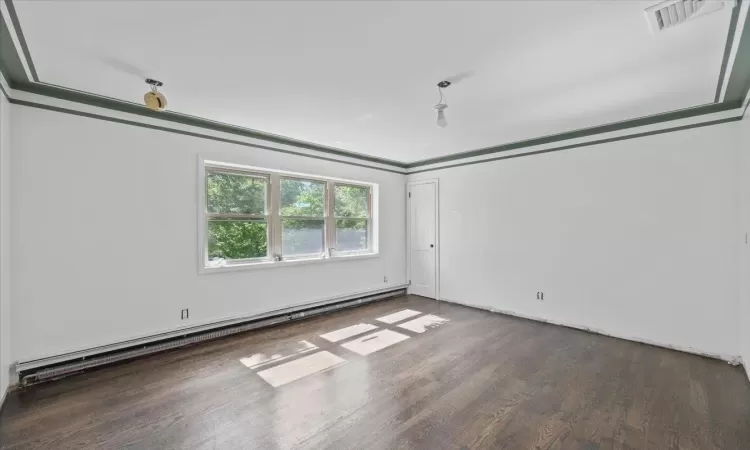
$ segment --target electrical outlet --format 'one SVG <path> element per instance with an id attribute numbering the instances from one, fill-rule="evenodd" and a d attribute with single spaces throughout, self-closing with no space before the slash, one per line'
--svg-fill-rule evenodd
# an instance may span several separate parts
<path id="1" fill-rule="evenodd" d="M 184 320 L 189 318 L 189 309 L 182 309 L 181 312 L 181 320 Z"/>
<path id="2" fill-rule="evenodd" d="M 387 283 L 388 281 L 388 277 L 386 276 L 383 277 L 384 283 Z"/>
<path id="3" fill-rule="evenodd" d="M 539 300 L 543 301 L 544 299 L 544 293 L 542 292 L 537 292 L 537 294 L 536 299 Z"/>

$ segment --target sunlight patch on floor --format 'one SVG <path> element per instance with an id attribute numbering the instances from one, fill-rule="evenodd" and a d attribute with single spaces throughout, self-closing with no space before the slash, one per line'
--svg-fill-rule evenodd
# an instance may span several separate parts
<path id="1" fill-rule="evenodd" d="M 257 372 L 257 374 L 273 387 L 276 388 L 311 375 L 323 372 L 346 363 L 347 361 L 327 351 L 321 351 L 268 369 Z"/>
<path id="2" fill-rule="evenodd" d="M 359 338 L 342 344 L 341 346 L 362 356 L 368 355 L 375 352 L 393 345 L 404 340 L 409 339 L 409 336 L 390 330 L 386 329 Z"/>
<path id="3" fill-rule="evenodd" d="M 320 335 L 320 337 L 327 340 L 331 342 L 336 342 L 367 332 L 377 329 L 378 327 L 370 324 L 360 323 L 361 324 L 354 325 L 340 329 L 324 334 Z"/>
<path id="4" fill-rule="evenodd" d="M 268 364 L 288 359 L 295 356 L 315 350 L 319 347 L 307 341 L 303 340 L 296 343 L 287 351 L 275 352 L 271 354 L 261 353 L 254 354 L 247 358 L 241 358 L 240 362 L 248 368 L 255 369 Z"/>
<path id="5" fill-rule="evenodd" d="M 363 322 L 317 335 L 322 339 L 331 343 L 327 345 L 318 341 L 319 346 L 306 340 L 290 343 L 283 343 L 264 353 L 260 352 L 239 360 L 243 365 L 255 371 L 262 379 L 275 388 L 279 387 L 303 378 L 333 369 L 346 363 L 345 359 L 324 349 L 334 350 L 340 347 L 362 356 L 366 356 L 407 340 L 412 336 L 395 331 L 397 328 L 419 334 L 448 322 L 450 320 L 431 314 L 425 315 L 421 312 L 409 309 L 405 309 L 375 319 L 382 324 L 379 326 Z"/>
<path id="6" fill-rule="evenodd" d="M 435 328 L 449 321 L 448 319 L 443 318 L 433 315 L 426 315 L 404 323 L 398 325 L 398 327 L 417 333 L 423 333 L 430 329 Z"/>
<path id="7" fill-rule="evenodd" d="M 407 309 L 388 315 L 375 319 L 387 324 L 392 324 L 411 317 L 421 314 L 421 312 Z"/>

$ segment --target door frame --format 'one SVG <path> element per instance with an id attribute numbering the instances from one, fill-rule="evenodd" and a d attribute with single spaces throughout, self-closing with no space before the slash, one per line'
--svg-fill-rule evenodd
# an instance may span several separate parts
<path id="1" fill-rule="evenodd" d="M 435 300 L 440 300 L 440 241 L 439 182 L 438 178 L 427 179 L 407 182 L 405 187 L 406 191 L 405 195 L 407 208 L 406 215 L 406 268 L 407 282 L 410 283 L 411 279 L 411 211 L 409 193 L 412 186 L 423 184 L 429 184 L 434 183 L 435 187 Z M 407 293 L 412 293 L 410 284 L 407 288 Z"/>

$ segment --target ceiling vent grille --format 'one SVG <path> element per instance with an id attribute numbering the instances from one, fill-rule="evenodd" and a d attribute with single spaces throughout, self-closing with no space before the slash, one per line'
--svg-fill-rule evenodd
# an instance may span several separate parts
<path id="1" fill-rule="evenodd" d="M 723 9 L 729 10 L 735 6 L 735 0 L 668 0 L 648 8 L 644 11 L 652 33 L 656 33 L 674 27 L 687 21 Z"/>

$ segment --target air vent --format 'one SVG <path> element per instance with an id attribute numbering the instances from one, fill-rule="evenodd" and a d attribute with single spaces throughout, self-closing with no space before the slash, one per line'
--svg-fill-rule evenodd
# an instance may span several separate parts
<path id="1" fill-rule="evenodd" d="M 655 33 L 669 29 L 695 18 L 724 9 L 728 10 L 734 7 L 737 1 L 733 0 L 668 0 L 646 9 L 645 13 L 651 32 Z"/>

